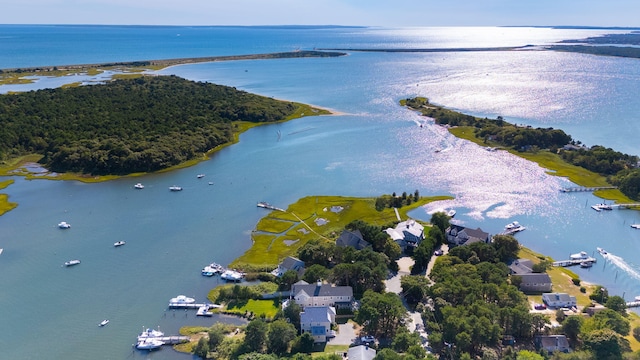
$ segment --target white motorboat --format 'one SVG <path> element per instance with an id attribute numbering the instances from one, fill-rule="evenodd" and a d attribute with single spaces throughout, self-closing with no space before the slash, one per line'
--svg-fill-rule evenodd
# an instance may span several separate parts
<path id="1" fill-rule="evenodd" d="M 143 331 L 139 336 L 138 334 L 138 341 L 140 341 L 147 338 L 153 338 L 160 337 L 164 336 L 164 333 L 158 330 L 150 329 L 152 328 L 147 328 L 147 329 Z"/>
<path id="2" fill-rule="evenodd" d="M 68 266 L 67 267 L 76 265 L 81 263 L 81 261 L 76 259 L 74 260 L 66 261 L 64 264 L 64 266 Z"/>
<path id="3" fill-rule="evenodd" d="M 114 243 L 114 247 L 119 247 L 124 245 L 127 243 L 124 241 L 118 241 Z"/>
<path id="4" fill-rule="evenodd" d="M 215 183 L 211 182 L 208 182 L 209 185 L 213 185 Z"/>
<path id="5" fill-rule="evenodd" d="M 144 187 L 144 185 L 140 183 L 138 183 L 134 185 L 134 188 L 137 189 L 143 189 Z"/>
<path id="6" fill-rule="evenodd" d="M 514 221 L 514 222 L 507 224 L 505 227 L 506 230 L 511 230 L 517 228 L 521 226 L 518 221 Z"/>
<path id="7" fill-rule="evenodd" d="M 571 254 L 570 257 L 571 260 L 575 260 L 586 259 L 589 257 L 587 253 L 585 251 L 581 251 L 580 253 Z"/>
<path id="8" fill-rule="evenodd" d="M 170 186 L 169 189 L 171 191 L 181 191 L 182 189 L 182 187 L 174 185 L 172 186 Z"/>
<path id="9" fill-rule="evenodd" d="M 599 212 L 599 211 L 604 210 L 611 210 L 614 208 L 610 205 L 605 203 L 599 203 L 601 204 L 596 204 L 591 206 L 592 209 Z"/>
<path id="10" fill-rule="evenodd" d="M 221 274 L 221 278 L 228 281 L 232 281 L 237 282 L 235 281 L 240 281 L 244 278 L 245 274 L 244 273 L 233 270 L 226 270 Z"/>
<path id="11" fill-rule="evenodd" d="M 635 229 L 640 229 L 640 224 L 632 224 L 631 227 Z"/>
<path id="12" fill-rule="evenodd" d="M 106 319 L 102 321 L 97 325 L 100 327 L 102 327 L 108 324 L 110 322 L 108 321 L 110 320 Z"/>
<path id="13" fill-rule="evenodd" d="M 203 316 L 208 317 L 213 316 L 213 312 L 209 312 L 210 307 L 208 305 L 204 305 L 204 306 L 198 308 L 196 315 L 197 316 Z"/>
<path id="14" fill-rule="evenodd" d="M 216 263 L 212 263 L 204 267 L 201 272 L 203 276 L 212 276 L 218 273 L 222 273 L 225 269 L 220 265 Z"/>
<path id="15" fill-rule="evenodd" d="M 63 221 L 59 223 L 58 226 L 61 229 L 68 229 L 72 226 L 70 224 L 64 221 Z"/>
<path id="16" fill-rule="evenodd" d="M 580 263 L 580 267 L 585 268 L 589 268 L 593 266 L 593 262 L 589 261 L 584 261 Z"/>
<path id="17" fill-rule="evenodd" d="M 146 338 L 141 340 L 137 343 L 136 348 L 140 350 L 152 350 L 160 348 L 165 343 L 160 340 L 153 338 Z"/>
<path id="18" fill-rule="evenodd" d="M 177 297 L 170 299 L 170 304 L 190 304 L 195 303 L 195 299 L 193 298 L 188 297 L 184 295 L 178 295 Z"/>
<path id="19" fill-rule="evenodd" d="M 602 255 L 603 255 L 603 256 L 608 254 L 608 252 L 602 248 L 598 247 L 596 248 L 598 252 Z"/>
<path id="20" fill-rule="evenodd" d="M 198 174 L 197 177 L 199 179 L 206 177 L 205 176 L 205 174 Z"/>

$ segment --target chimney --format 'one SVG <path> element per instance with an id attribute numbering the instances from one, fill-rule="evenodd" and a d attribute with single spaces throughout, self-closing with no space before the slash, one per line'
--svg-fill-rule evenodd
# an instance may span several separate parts
<path id="1" fill-rule="evenodd" d="M 318 279 L 317 282 L 317 287 L 321 287 L 322 285 L 322 283 L 321 279 Z"/>

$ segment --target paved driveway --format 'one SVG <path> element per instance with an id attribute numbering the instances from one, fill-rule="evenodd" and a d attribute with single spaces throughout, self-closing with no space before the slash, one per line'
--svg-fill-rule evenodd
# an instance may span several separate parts
<path id="1" fill-rule="evenodd" d="M 328 345 L 351 345 L 357 339 L 357 335 L 355 331 L 353 322 L 350 321 L 344 324 L 338 324 L 338 330 L 336 336 L 327 342 Z"/>

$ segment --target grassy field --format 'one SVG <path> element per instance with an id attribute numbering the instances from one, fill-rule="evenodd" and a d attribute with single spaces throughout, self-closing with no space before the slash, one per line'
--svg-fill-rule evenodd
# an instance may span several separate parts
<path id="1" fill-rule="evenodd" d="M 394 210 L 389 208 L 379 212 L 375 208 L 375 198 L 361 198 L 330 196 L 309 196 L 301 199 L 287 208 L 285 212 L 277 211 L 272 211 L 259 221 L 252 235 L 253 246 L 240 257 L 232 262 L 230 267 L 243 268 L 275 268 L 285 257 L 296 254 L 298 249 L 312 239 L 329 239 L 334 240 L 342 231 L 346 225 L 355 220 L 361 220 L 371 224 L 380 225 L 387 225 L 397 220 Z M 402 219 L 406 219 L 409 211 L 433 201 L 451 199 L 447 196 L 422 198 L 408 206 L 399 209 L 399 213 Z M 339 207 L 341 211 L 331 211 Z"/>

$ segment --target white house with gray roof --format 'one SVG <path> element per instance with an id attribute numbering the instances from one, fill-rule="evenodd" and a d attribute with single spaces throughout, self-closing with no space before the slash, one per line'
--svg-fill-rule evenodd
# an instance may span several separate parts
<path id="1" fill-rule="evenodd" d="M 304 273 L 305 267 L 305 263 L 301 260 L 291 256 L 287 256 L 278 266 L 278 267 L 271 272 L 274 276 L 281 277 L 285 272 L 290 270 L 295 271 L 298 275 L 299 278 Z"/>
<path id="2" fill-rule="evenodd" d="M 424 238 L 424 226 L 412 219 L 408 219 L 397 224 L 395 228 L 389 228 L 384 231 L 404 250 L 415 248 Z"/>
<path id="3" fill-rule="evenodd" d="M 292 285 L 291 294 L 296 303 L 305 308 L 311 306 L 332 306 L 338 308 L 350 308 L 353 300 L 353 289 L 349 286 L 333 286 L 329 284 L 325 284 L 319 281 L 315 284 L 309 284 L 304 281 L 300 281 Z"/>
<path id="4" fill-rule="evenodd" d="M 479 242 L 490 243 L 491 239 L 490 235 L 479 228 L 475 229 L 468 228 L 458 225 L 452 224 L 445 230 L 445 235 L 448 243 L 455 245 L 459 245 L 470 244 L 475 242 Z"/>
<path id="5" fill-rule="evenodd" d="M 549 307 L 555 308 L 562 307 L 574 307 L 578 304 L 575 296 L 571 296 L 565 293 L 546 293 L 542 295 L 542 301 Z"/>
<path id="6" fill-rule="evenodd" d="M 347 360 L 373 360 L 376 355 L 376 350 L 366 345 L 359 345 L 354 347 L 350 347 L 347 352 Z"/>
<path id="7" fill-rule="evenodd" d="M 304 307 L 304 311 L 300 313 L 300 323 L 302 332 L 308 332 L 313 336 L 314 342 L 319 343 L 326 342 L 328 337 L 331 335 L 331 326 L 335 321 L 336 311 L 334 307 L 326 306 L 315 307 L 313 306 Z"/>

